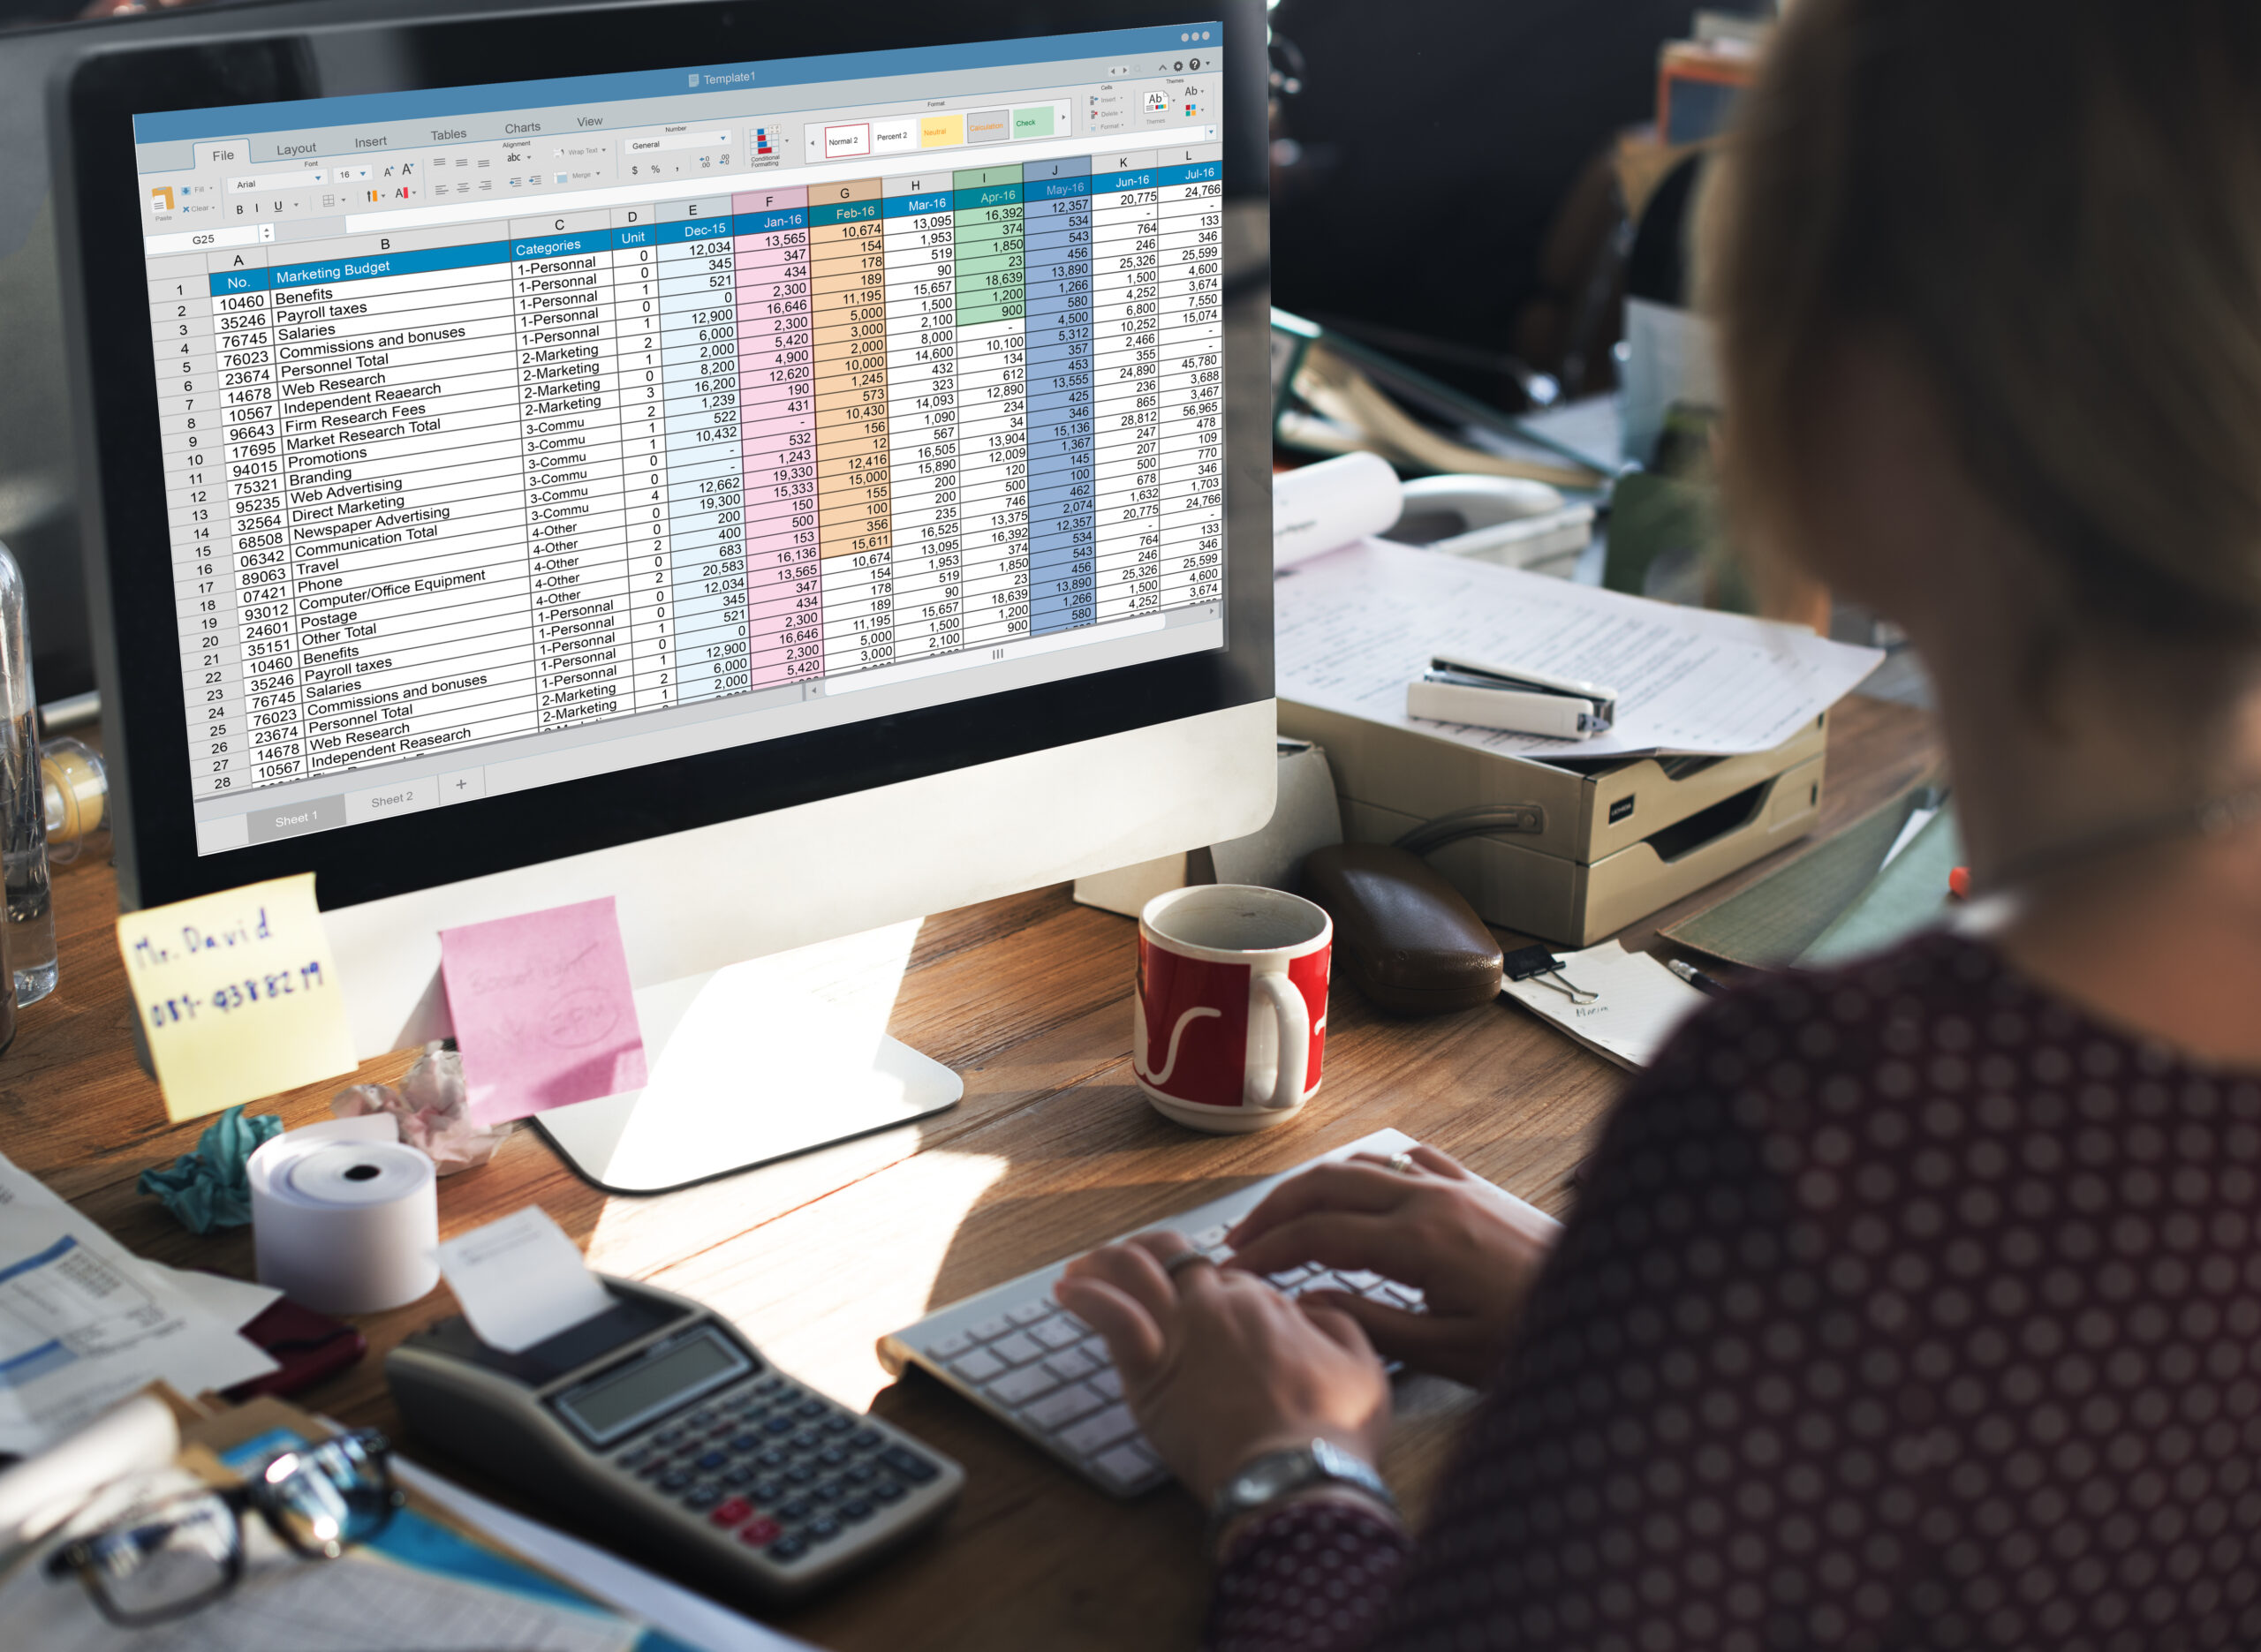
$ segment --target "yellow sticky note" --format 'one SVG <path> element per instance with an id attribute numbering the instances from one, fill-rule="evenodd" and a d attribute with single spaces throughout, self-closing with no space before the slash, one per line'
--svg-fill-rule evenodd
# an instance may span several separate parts
<path id="1" fill-rule="evenodd" d="M 357 1064 L 334 961 L 315 899 L 314 875 L 306 873 L 121 916 L 116 922 L 120 949 L 170 1118 L 178 1122 L 352 1070 Z"/>

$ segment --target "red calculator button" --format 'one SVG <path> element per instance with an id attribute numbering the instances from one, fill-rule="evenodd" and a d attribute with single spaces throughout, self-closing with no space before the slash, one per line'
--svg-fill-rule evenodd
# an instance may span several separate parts
<path id="1" fill-rule="evenodd" d="M 737 1533 L 740 1541 L 751 1546 L 759 1547 L 766 1546 L 781 1534 L 783 1528 L 776 1521 L 765 1516 L 753 1520 Z"/>
<path id="2" fill-rule="evenodd" d="M 752 1512 L 752 1505 L 742 1497 L 731 1497 L 722 1504 L 712 1512 L 710 1518 L 715 1524 L 727 1528 L 736 1526 Z"/>

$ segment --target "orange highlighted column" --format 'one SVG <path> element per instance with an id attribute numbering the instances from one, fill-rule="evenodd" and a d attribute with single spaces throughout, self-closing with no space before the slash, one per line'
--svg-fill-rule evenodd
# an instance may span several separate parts
<path id="1" fill-rule="evenodd" d="M 889 663 L 894 658 L 893 591 L 882 181 L 873 179 L 810 185 L 808 207 L 820 548 L 828 675 Z"/>

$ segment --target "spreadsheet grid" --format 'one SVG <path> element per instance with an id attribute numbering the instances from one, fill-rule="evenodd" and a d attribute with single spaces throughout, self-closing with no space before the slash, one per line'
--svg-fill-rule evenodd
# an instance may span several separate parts
<path id="1" fill-rule="evenodd" d="M 1076 156 L 484 223 L 397 250 L 387 235 L 210 253 L 200 278 L 153 259 L 150 288 L 195 796 L 201 799 L 774 687 L 958 654 L 1220 599 L 1224 569 L 1221 163 Z"/>

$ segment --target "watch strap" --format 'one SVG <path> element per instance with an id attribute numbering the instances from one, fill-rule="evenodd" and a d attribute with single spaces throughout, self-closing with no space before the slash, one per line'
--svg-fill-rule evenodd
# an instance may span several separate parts
<path id="1" fill-rule="evenodd" d="M 1363 1460 L 1320 1437 L 1305 1444 L 1259 1454 L 1226 1478 L 1212 1498 L 1207 1535 L 1213 1550 L 1227 1526 L 1244 1515 L 1254 1512 L 1314 1487 L 1336 1484 L 1357 1490 L 1394 1515 L 1399 1508 L 1395 1497 L 1380 1474 Z M 1262 1490 L 1251 1490 L 1251 1482 L 1261 1482 Z"/>

